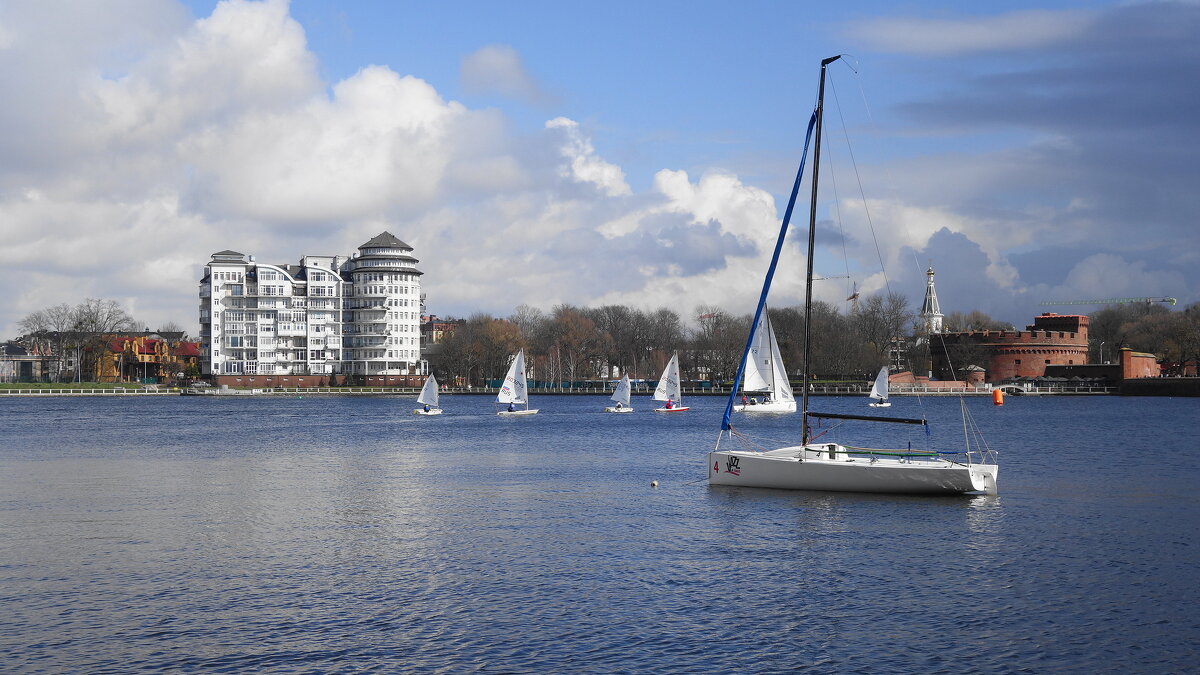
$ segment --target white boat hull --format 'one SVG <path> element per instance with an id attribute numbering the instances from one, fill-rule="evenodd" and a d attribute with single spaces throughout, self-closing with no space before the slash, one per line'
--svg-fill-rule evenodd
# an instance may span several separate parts
<path id="1" fill-rule="evenodd" d="M 439 408 L 432 408 L 426 412 L 424 409 L 414 409 L 413 412 L 414 414 L 426 416 L 433 415 L 438 415 L 442 414 L 442 410 Z"/>
<path id="2" fill-rule="evenodd" d="M 673 413 L 686 411 L 691 408 L 684 406 L 678 406 L 673 408 L 655 408 L 653 412 L 662 413 Z"/>
<path id="3" fill-rule="evenodd" d="M 604 408 L 604 412 L 609 413 L 630 413 L 634 412 L 634 409 L 627 407 L 617 408 L 612 406 Z"/>
<path id="4" fill-rule="evenodd" d="M 906 494 L 997 494 L 996 481 L 998 466 L 993 464 L 965 465 L 943 459 L 903 458 L 885 456 L 847 455 L 842 445 L 820 444 L 803 447 L 797 446 L 760 453 L 738 450 L 709 452 L 708 457 L 708 484 L 783 489 Z"/>
<path id="5" fill-rule="evenodd" d="M 759 413 L 792 413 L 796 412 L 797 408 L 795 401 L 772 401 L 770 402 L 760 402 L 756 404 L 737 404 L 733 407 L 734 412 Z"/>
<path id="6" fill-rule="evenodd" d="M 869 404 L 870 407 L 880 407 L 878 408 L 887 407 L 891 407 L 891 403 L 886 401 L 882 402 L 874 402 Z"/>
<path id="7" fill-rule="evenodd" d="M 506 411 L 508 410 L 499 411 L 496 415 L 503 416 L 524 416 L 538 414 L 538 409 L 519 409 L 521 410 Z"/>

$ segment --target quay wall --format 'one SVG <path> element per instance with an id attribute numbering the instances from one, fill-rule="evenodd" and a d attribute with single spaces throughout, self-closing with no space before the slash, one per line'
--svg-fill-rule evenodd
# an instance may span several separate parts
<path id="1" fill-rule="evenodd" d="M 1165 396 L 1200 397 L 1200 377 L 1167 377 L 1165 378 L 1144 378 L 1124 380 L 1120 386 L 1120 394 L 1127 396 Z"/>

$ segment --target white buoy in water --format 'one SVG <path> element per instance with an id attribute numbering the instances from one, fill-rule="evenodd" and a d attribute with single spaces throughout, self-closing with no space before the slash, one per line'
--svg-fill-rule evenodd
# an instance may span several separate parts
<path id="1" fill-rule="evenodd" d="M 650 485 L 654 488 L 657 488 L 659 484 L 657 480 L 652 480 Z"/>

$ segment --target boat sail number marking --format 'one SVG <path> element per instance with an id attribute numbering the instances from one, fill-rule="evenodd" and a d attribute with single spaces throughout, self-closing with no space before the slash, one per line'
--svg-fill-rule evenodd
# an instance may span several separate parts
<path id="1" fill-rule="evenodd" d="M 726 472 L 730 474 L 740 476 L 740 458 L 735 456 L 731 456 L 727 458 L 726 467 Z M 720 474 L 719 463 L 715 462 L 714 465 L 714 471 Z"/>

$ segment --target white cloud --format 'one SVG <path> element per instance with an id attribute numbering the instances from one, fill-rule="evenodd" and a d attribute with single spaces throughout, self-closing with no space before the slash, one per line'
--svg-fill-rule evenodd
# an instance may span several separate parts
<path id="1" fill-rule="evenodd" d="M 380 230 L 389 229 L 416 247 L 433 312 L 509 311 L 518 304 L 589 303 L 616 296 L 642 306 L 680 306 L 680 295 L 712 302 L 758 283 L 764 267 L 760 243 L 773 237 L 775 216 L 772 197 L 724 172 L 707 172 L 694 185 L 684 172 L 662 172 L 649 192 L 634 194 L 620 166 L 603 158 L 577 122 L 560 116 L 531 134 L 518 134 L 502 114 L 447 101 L 426 81 L 372 65 L 326 88 L 302 30 L 288 14 L 286 3 L 233 0 L 219 4 L 211 17 L 177 27 L 174 39 L 154 41 L 114 77 L 99 77 L 90 51 L 64 67 L 79 92 L 72 115 L 56 120 L 30 156 L 62 158 L 33 172 L 28 161 L 0 178 L 0 220 L 12 245 L 0 250 L 0 284 L 24 289 L 0 314 L 0 325 L 11 335 L 19 318 L 36 309 L 89 296 L 124 299 L 140 320 L 155 325 L 171 320 L 194 327 L 196 277 L 212 251 L 233 248 L 268 262 L 288 262 L 305 253 L 347 253 Z M 1 132 L 8 141 L 37 126 L 29 120 Z"/>
<path id="2" fill-rule="evenodd" d="M 1121 297 L 1146 297 L 1171 295 L 1178 292 L 1172 289 L 1184 288 L 1184 280 L 1177 272 L 1150 268 L 1142 261 L 1128 260 L 1121 256 L 1105 253 L 1090 255 L 1072 267 L 1063 283 L 1054 288 L 1055 300 L 1085 300 Z"/>
<path id="3" fill-rule="evenodd" d="M 126 22 L 155 28 L 101 33 L 58 24 L 104 13 L 83 2 L 83 18 L 29 9 L 5 13 L 3 29 L 10 36 L 0 67 L 0 136 L 0 236 L 0 287 L 17 289 L 0 309 L 0 337 L 11 337 L 21 316 L 46 306 L 91 297 L 126 298 L 151 326 L 170 320 L 195 327 L 197 275 L 213 251 L 231 248 L 270 262 L 294 262 L 301 254 L 348 253 L 384 228 L 416 247 L 431 311 L 444 315 L 486 311 L 504 315 L 520 304 L 621 302 L 642 307 L 672 307 L 684 314 L 701 302 L 743 311 L 754 305 L 779 224 L 774 196 L 726 171 L 661 169 L 648 190 L 633 190 L 621 165 L 599 152 L 584 126 L 563 116 L 522 132 L 498 109 L 478 110 L 445 98 L 430 82 L 376 64 L 335 82 L 324 83 L 303 31 L 281 0 L 220 2 L 210 18 L 189 22 L 155 4 L 126 0 L 137 9 Z M 972 271 L 1001 289 L 1028 286 L 1009 262 L 1013 250 L 1047 244 L 1071 247 L 1094 236 L 1103 194 L 1054 181 L 1072 172 L 1038 163 L 1037 151 L 912 161 L 895 167 L 894 194 L 869 202 L 889 265 L 906 265 L 896 250 L 925 250 L 941 231 L 959 234 L 980 251 Z M 803 246 L 797 225 L 776 280 L 774 302 L 797 303 L 803 294 Z M 995 191 L 1032 192 L 1028 185 L 1053 185 L 1061 210 L 1034 198 L 995 208 L 983 198 Z M 515 54 L 497 50 L 472 58 L 512 75 L 509 92 L 530 92 Z M 1127 266 L 1141 275 L 1122 284 L 1111 274 L 1111 293 L 1145 294 L 1148 282 L 1175 283 L 1129 257 Z M 851 257 L 868 271 L 875 252 L 864 223 L 847 214 Z M 1107 260 L 1081 262 L 1070 285 L 1086 285 Z M 834 284 L 822 284 L 817 297 L 838 303 L 847 295 Z M 119 61 L 98 56 L 119 51 Z"/>
<path id="4" fill-rule="evenodd" d="M 496 94 L 538 105 L 545 105 L 551 103 L 553 99 L 527 71 L 518 52 L 509 45 L 496 44 L 485 46 L 463 58 L 460 69 L 460 78 L 465 91 L 477 94 Z"/>
<path id="5" fill-rule="evenodd" d="M 578 182 L 592 183 L 610 196 L 619 196 L 631 194 L 631 190 L 620 167 L 605 161 L 597 156 L 591 142 L 581 133 L 578 123 L 566 118 L 560 117 L 547 121 L 544 127 L 563 131 L 564 140 L 560 148 L 561 155 L 571 161 L 563 175 L 568 175 Z"/>
<path id="6" fill-rule="evenodd" d="M 1095 12 L 1076 10 L 1057 11 L 1039 10 L 1026 10 L 991 16 L 966 17 L 951 19 L 924 19 L 905 17 L 867 19 L 856 24 L 850 29 L 854 36 L 883 51 L 927 55 L 948 55 L 1009 49 L 1028 49 L 1066 40 L 1078 35 L 1096 20 Z"/>
<path id="7" fill-rule="evenodd" d="M 228 127 L 211 129 L 193 138 L 182 151 L 186 159 L 193 161 L 216 207 L 225 212 L 271 223 L 318 223 L 367 217 L 387 211 L 391 205 L 401 203 L 409 209 L 430 203 L 436 197 L 449 160 L 448 140 L 458 119 L 467 113 L 461 105 L 445 102 L 429 84 L 414 77 L 401 77 L 387 68 L 371 66 L 333 87 L 333 100 L 317 97 L 292 110 L 265 112 L 249 111 Z"/>

